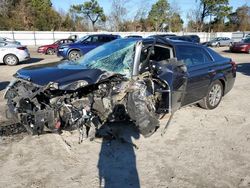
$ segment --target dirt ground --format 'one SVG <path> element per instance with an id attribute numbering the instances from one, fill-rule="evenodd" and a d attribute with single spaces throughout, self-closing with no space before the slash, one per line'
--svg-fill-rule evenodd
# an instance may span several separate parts
<path id="1" fill-rule="evenodd" d="M 53 134 L 34 136 L 23 135 L 18 139 L 0 137 L 0 187 L 30 187 L 34 188 L 39 187 L 82 187 L 86 188 L 99 187 L 144 187 L 148 188 L 163 187 L 222 187 L 250 187 L 250 86 L 250 54 L 232 54 L 226 51 L 226 48 L 215 49 L 225 56 L 233 58 L 239 66 L 236 82 L 232 91 L 224 97 L 219 107 L 211 112 L 195 106 L 185 107 L 176 113 L 164 136 L 161 136 L 161 129 L 151 137 L 146 139 L 139 135 L 130 127 L 123 129 L 124 125 L 117 125 L 117 131 L 126 130 L 123 135 L 126 139 L 135 143 L 140 149 L 135 149 L 132 145 L 115 141 L 110 142 L 99 139 L 92 142 L 88 141 L 78 144 L 78 132 L 65 132 L 61 135 Z M 58 60 L 56 56 L 39 55 L 32 50 L 33 59 L 28 63 L 12 67 L 0 65 L 0 119 L 3 125 L 5 121 L 4 114 L 4 102 L 2 98 L 4 89 L 17 69 L 31 64 L 46 63 Z"/>

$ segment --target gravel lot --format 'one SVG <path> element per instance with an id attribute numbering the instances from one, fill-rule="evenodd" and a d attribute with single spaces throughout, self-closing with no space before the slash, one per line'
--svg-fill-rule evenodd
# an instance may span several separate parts
<path id="1" fill-rule="evenodd" d="M 226 47 L 217 49 L 222 55 L 233 58 L 239 66 L 236 82 L 232 91 L 224 97 L 219 107 L 211 111 L 204 110 L 195 106 L 185 107 L 177 112 L 165 135 L 161 136 L 161 129 L 151 137 L 146 139 L 138 135 L 132 130 L 128 129 L 124 136 L 135 143 L 140 149 L 135 149 L 131 145 L 115 141 L 109 142 L 98 140 L 92 142 L 86 141 L 79 145 L 77 132 L 65 132 L 61 135 L 51 134 L 36 136 L 25 136 L 18 140 L 0 137 L 0 187 L 109 187 L 144 187 L 148 188 L 165 187 L 250 187 L 250 79 L 250 54 L 234 54 L 227 52 Z M 4 89 L 11 79 L 16 70 L 32 64 L 42 64 L 60 60 L 55 56 L 38 55 L 32 47 L 30 51 L 33 58 L 29 62 L 13 67 L 0 65 L 0 123 L 5 125 L 3 95 Z M 117 131 L 123 129 L 119 124 Z"/>

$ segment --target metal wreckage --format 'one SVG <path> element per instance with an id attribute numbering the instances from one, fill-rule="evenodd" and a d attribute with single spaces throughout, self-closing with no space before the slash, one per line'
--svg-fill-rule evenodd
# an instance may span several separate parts
<path id="1" fill-rule="evenodd" d="M 143 136 L 147 137 L 153 134 L 160 126 L 159 119 L 166 114 L 172 114 L 181 107 L 187 80 L 187 70 L 183 62 L 177 60 L 174 55 L 174 48 L 165 40 L 159 38 L 157 39 L 120 39 L 101 46 L 93 50 L 75 62 L 68 61 L 64 61 L 43 65 L 32 66 L 21 69 L 14 75 L 15 79 L 8 87 L 4 96 L 7 101 L 7 117 L 14 120 L 19 123 L 23 124 L 29 133 L 34 134 L 41 134 L 48 131 L 53 131 L 63 129 L 74 129 L 78 128 L 81 132 L 82 137 L 87 136 L 93 139 L 104 124 L 108 126 L 109 122 L 124 121 L 133 121 L 135 125 Z"/>

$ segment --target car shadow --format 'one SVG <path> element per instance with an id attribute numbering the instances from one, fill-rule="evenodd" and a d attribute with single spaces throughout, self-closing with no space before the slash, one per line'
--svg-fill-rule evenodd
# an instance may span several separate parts
<path id="1" fill-rule="evenodd" d="M 250 76 L 250 63 L 239 63 L 241 64 L 237 64 L 237 72 L 240 72 L 245 75 Z"/>
<path id="2" fill-rule="evenodd" d="M 45 59 L 43 58 L 30 58 L 29 60 L 19 63 L 22 64 L 30 64 L 37 63 Z"/>
<path id="3" fill-rule="evenodd" d="M 0 91 L 4 90 L 9 84 L 11 82 L 7 81 L 3 81 L 5 82 L 0 82 Z"/>
<path id="4" fill-rule="evenodd" d="M 233 53 L 235 52 L 231 52 L 228 48 L 227 50 L 223 50 L 222 52 L 227 53 Z"/>
<path id="5" fill-rule="evenodd" d="M 132 138 L 139 139 L 139 134 L 138 130 L 135 130 L 135 126 L 129 125 L 122 123 L 112 123 L 112 132 L 120 136 L 118 137 L 123 139 L 115 139 L 111 140 L 104 137 L 102 143 L 101 149 L 99 155 L 99 160 L 97 165 L 99 172 L 99 187 L 109 188 L 116 187 L 124 187 L 139 188 L 140 184 L 137 170 L 136 165 L 136 155 L 134 149 L 135 148 L 132 143 Z"/>

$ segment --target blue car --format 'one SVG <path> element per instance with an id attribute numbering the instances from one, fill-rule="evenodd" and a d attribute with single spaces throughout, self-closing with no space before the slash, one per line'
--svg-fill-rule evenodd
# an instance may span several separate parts
<path id="1" fill-rule="evenodd" d="M 57 54 L 59 57 L 63 57 L 64 59 L 68 59 L 74 61 L 76 60 L 87 53 L 91 50 L 103 44 L 122 37 L 118 36 L 120 35 L 102 34 L 96 34 L 94 35 L 87 35 L 81 38 L 77 41 L 74 43 L 68 44 L 64 44 L 60 46 L 59 46 Z"/>

